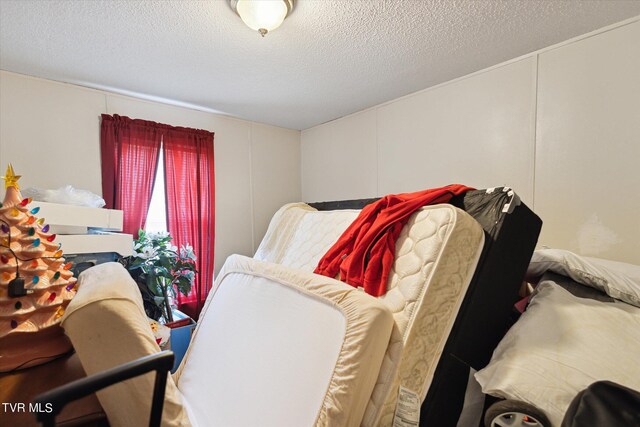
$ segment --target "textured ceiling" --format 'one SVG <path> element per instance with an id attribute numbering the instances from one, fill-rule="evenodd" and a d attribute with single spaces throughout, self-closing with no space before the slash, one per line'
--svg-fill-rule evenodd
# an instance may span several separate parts
<path id="1" fill-rule="evenodd" d="M 0 69 L 62 81 L 173 100 L 251 120 L 296 129 L 304 129 L 487 67 L 640 14 L 640 1 L 514 0 L 474 1 L 466 0 L 341 0 L 298 0 L 292 14 L 281 27 L 263 38 L 245 26 L 224 0 L 202 1 L 0 0 Z"/>

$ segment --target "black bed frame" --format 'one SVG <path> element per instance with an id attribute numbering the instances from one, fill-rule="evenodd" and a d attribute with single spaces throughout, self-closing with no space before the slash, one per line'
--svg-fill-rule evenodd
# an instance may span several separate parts
<path id="1" fill-rule="evenodd" d="M 449 203 L 467 212 L 481 224 L 485 232 L 485 243 L 479 262 L 444 348 L 432 381 L 421 409 L 420 425 L 441 427 L 456 426 L 464 404 L 464 399 L 471 368 L 478 370 L 487 365 L 495 348 L 513 322 L 513 305 L 517 300 L 522 281 L 536 244 L 542 225 L 542 220 L 523 203 L 515 206 L 519 198 L 498 187 L 490 193 L 485 190 L 474 190 L 453 198 Z M 373 198 L 330 202 L 308 203 L 317 210 L 359 209 L 379 199 Z M 512 202 L 510 212 L 502 212 L 502 207 Z"/>

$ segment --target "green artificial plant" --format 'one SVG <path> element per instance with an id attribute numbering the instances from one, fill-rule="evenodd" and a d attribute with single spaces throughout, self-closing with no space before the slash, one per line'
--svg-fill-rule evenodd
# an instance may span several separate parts
<path id="1" fill-rule="evenodd" d="M 189 244 L 181 246 L 180 249 L 171 244 L 172 238 L 167 232 L 151 233 L 140 230 L 138 234 L 138 239 L 134 241 L 134 255 L 121 259 L 122 263 L 128 270 L 141 289 L 145 303 L 145 309 L 149 316 L 157 320 L 161 315 L 167 323 L 173 321 L 171 306 L 171 300 L 175 300 L 178 291 L 185 296 L 189 294 L 197 272 L 195 266 L 196 257 L 192 248 Z M 151 307 L 147 306 L 151 302 Z"/>

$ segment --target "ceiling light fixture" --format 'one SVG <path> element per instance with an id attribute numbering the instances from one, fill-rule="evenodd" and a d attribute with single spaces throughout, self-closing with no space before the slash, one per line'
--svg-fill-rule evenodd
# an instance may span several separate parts
<path id="1" fill-rule="evenodd" d="M 279 27 L 287 16 L 291 13 L 294 5 L 294 0 L 229 0 L 231 8 L 237 13 L 247 26 L 259 32 L 263 37 L 269 32 Z"/>

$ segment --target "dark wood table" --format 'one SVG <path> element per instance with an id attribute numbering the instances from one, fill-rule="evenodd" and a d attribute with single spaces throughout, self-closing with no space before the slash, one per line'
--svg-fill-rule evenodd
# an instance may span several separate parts
<path id="1" fill-rule="evenodd" d="M 0 426 L 25 427 L 38 426 L 34 413 L 29 411 L 29 404 L 39 394 L 75 380 L 86 376 L 86 375 L 76 354 L 72 353 L 45 364 L 9 373 L 0 373 Z M 79 426 L 108 426 L 106 416 L 95 394 L 69 403 L 56 418 L 57 425 L 66 427 Z M 16 404 L 24 403 L 24 409 Z M 14 404 L 12 408 L 9 403 Z"/>

